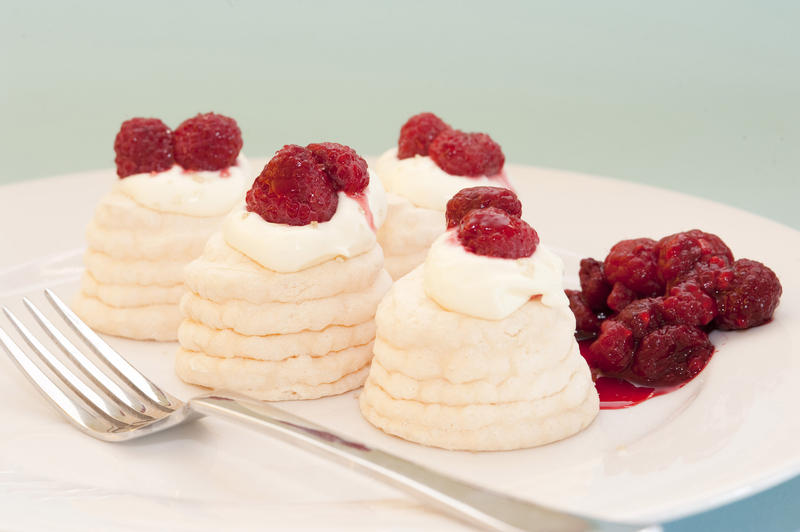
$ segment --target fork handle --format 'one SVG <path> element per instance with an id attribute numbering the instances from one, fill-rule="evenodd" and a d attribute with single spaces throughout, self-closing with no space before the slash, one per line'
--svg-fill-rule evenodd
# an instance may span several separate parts
<path id="1" fill-rule="evenodd" d="M 318 455 L 343 464 L 393 486 L 462 520 L 485 529 L 506 531 L 529 530 L 563 532 L 594 530 L 625 532 L 644 529 L 640 526 L 609 523 L 551 510 L 526 501 L 469 484 L 393 455 L 336 434 L 327 429 L 268 404 L 237 394 L 225 392 L 215 392 L 189 400 L 190 407 L 201 414 L 221 416 L 253 428 L 258 428 L 280 439 Z M 661 530 L 654 526 L 650 531 Z"/>

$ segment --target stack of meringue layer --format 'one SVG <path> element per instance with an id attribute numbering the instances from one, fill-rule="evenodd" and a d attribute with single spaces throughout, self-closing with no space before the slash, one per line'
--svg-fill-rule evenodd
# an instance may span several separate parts
<path id="1" fill-rule="evenodd" d="M 300 226 L 269 223 L 243 206 L 233 210 L 223 223 L 222 231 L 211 236 L 201 256 L 186 268 L 187 293 L 180 303 L 184 318 L 179 329 L 180 346 L 176 359 L 176 371 L 184 381 L 211 388 L 238 391 L 263 400 L 309 399 L 342 393 L 360 387 L 366 378 L 371 360 L 375 331 L 374 315 L 378 304 L 391 285 L 391 280 L 383 267 L 383 254 L 365 211 L 357 201 L 340 192 L 337 211 L 330 221 Z M 365 192 L 373 223 L 378 227 L 385 217 L 386 205 L 383 190 L 376 178 Z"/>
<path id="2" fill-rule="evenodd" d="M 379 307 L 376 318 L 377 334 L 371 371 L 360 397 L 361 411 L 367 420 L 387 433 L 418 443 L 455 450 L 508 450 L 541 445 L 573 435 L 588 425 L 597 414 L 599 403 L 588 366 L 580 354 L 574 335 L 574 319 L 561 286 L 562 262 L 541 245 L 531 258 L 512 260 L 478 256 L 464 251 L 449 231 L 437 239 L 425 264 L 396 282 Z M 452 270 L 448 282 L 441 282 L 446 268 Z M 466 262 L 465 268 L 456 267 L 457 262 Z"/>
<path id="3" fill-rule="evenodd" d="M 184 292 L 183 268 L 200 254 L 206 241 L 232 207 L 241 201 L 248 183 L 249 167 L 241 155 L 235 165 L 222 171 L 186 171 L 177 165 L 164 172 L 132 175 L 118 180 L 111 192 L 101 200 L 87 229 L 88 249 L 84 257 L 85 268 L 80 291 L 73 303 L 75 312 L 96 331 L 134 339 L 166 341 L 176 340 L 180 316 L 178 304 Z"/>
<path id="4" fill-rule="evenodd" d="M 398 279 L 425 261 L 428 249 L 436 238 L 444 232 L 446 204 L 461 189 L 478 186 L 498 186 L 511 188 L 504 174 L 490 177 L 475 177 L 457 176 L 446 173 L 428 156 L 419 155 L 398 160 L 396 147 L 385 152 L 377 161 L 375 169 L 387 192 L 388 211 L 386 221 L 379 232 L 378 240 L 384 251 L 386 269 L 393 279 Z"/>

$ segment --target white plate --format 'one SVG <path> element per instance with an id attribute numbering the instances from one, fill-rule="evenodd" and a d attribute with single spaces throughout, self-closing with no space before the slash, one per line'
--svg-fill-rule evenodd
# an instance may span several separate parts
<path id="1" fill-rule="evenodd" d="M 512 452 L 474 454 L 425 448 L 384 435 L 360 418 L 354 393 L 308 402 L 284 403 L 285 408 L 349 436 L 473 482 L 559 508 L 616 520 L 671 520 L 755 493 L 800 473 L 800 418 L 797 414 L 797 384 L 800 380 L 800 326 L 797 270 L 800 265 L 800 232 L 742 211 L 676 193 L 608 179 L 512 165 L 526 216 L 547 244 L 564 251 L 572 285 L 576 280 L 577 259 L 583 256 L 603 257 L 610 245 L 622 238 L 663 235 L 696 227 L 721 235 L 737 255 L 763 261 L 778 273 L 785 292 L 773 322 L 746 332 L 712 334 L 718 350 L 704 373 L 683 389 L 627 410 L 603 411 L 586 431 L 567 440 L 539 448 Z M 4 527 L 48 530 L 55 522 L 69 530 L 115 527 L 121 529 L 230 530 L 269 525 L 275 527 L 331 527 L 340 529 L 413 528 L 459 529 L 460 525 L 426 509 L 391 489 L 261 435 L 210 418 L 142 441 L 125 444 L 103 444 L 75 431 L 45 403 L 5 357 L 0 357 L 0 484 L 3 494 L 0 504 Z M 40 288 L 50 286 L 67 299 L 76 291 L 84 227 L 98 198 L 110 187 L 114 174 L 104 171 L 48 179 L 0 188 L 0 222 L 3 254 L 0 262 L 0 301 L 21 312 L 19 296 L 31 294 L 41 302 Z M 200 390 L 181 383 L 171 370 L 174 345 L 110 339 L 113 344 L 156 382 L 183 399 Z"/>

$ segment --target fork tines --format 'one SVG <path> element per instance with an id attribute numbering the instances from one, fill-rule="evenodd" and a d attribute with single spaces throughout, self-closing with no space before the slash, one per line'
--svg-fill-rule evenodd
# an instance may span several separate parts
<path id="1" fill-rule="evenodd" d="M 27 298 L 23 298 L 23 303 L 47 335 L 63 352 L 74 367 L 79 369 L 86 380 L 81 379 L 45 346 L 11 310 L 4 306 L 3 311 L 30 349 L 56 379 L 49 377 L 20 346 L 0 327 L 0 342 L 13 360 L 34 385 L 53 405 L 82 430 L 102 439 L 113 439 L 107 435 L 132 430 L 170 415 L 182 403 L 161 390 L 137 370 L 84 323 L 51 290 L 45 290 L 45 295 L 56 311 L 113 374 L 117 381 L 102 370 L 71 341 Z"/>

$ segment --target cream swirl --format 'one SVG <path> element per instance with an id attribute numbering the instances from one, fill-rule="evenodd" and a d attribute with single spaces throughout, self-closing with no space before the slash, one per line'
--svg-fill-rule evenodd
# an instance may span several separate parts
<path id="1" fill-rule="evenodd" d="M 142 206 L 162 212 L 201 217 L 222 216 L 231 210 L 243 197 L 252 180 L 249 164 L 244 156 L 239 155 L 234 165 L 224 170 L 212 171 L 189 171 L 176 164 L 168 170 L 154 174 L 148 173 L 135 174 L 118 180 L 116 188 Z"/>
<path id="2" fill-rule="evenodd" d="M 397 159 L 397 148 L 390 148 L 376 162 L 376 172 L 382 181 L 386 191 L 408 199 L 415 206 L 444 212 L 448 201 L 459 191 L 465 188 L 479 186 L 499 186 L 510 188 L 504 173 L 490 177 L 472 177 L 451 175 L 444 171 L 428 156 L 417 155 L 413 157 L 402 159 Z"/>
<path id="3" fill-rule="evenodd" d="M 540 244 L 532 256 L 518 259 L 507 259 L 480 255 L 467 251 L 458 240 L 456 230 L 450 230 L 437 238 L 432 245 L 424 264 L 424 288 L 427 295 L 445 309 L 474 317 L 491 320 L 498 320 L 507 317 L 533 297 L 540 296 L 542 304 L 550 307 L 569 305 L 563 289 L 562 280 L 564 267 L 562 259 Z"/>
<path id="4" fill-rule="evenodd" d="M 350 258 L 359 255 L 371 249 L 376 243 L 376 232 L 385 219 L 387 208 L 386 196 L 380 181 L 372 176 L 370 184 L 358 198 L 351 197 L 339 191 L 337 211 L 329 221 L 319 223 L 315 222 L 300 227 L 266 221 L 258 214 L 247 211 L 244 204 L 234 209 L 223 221 L 222 232 L 227 243 L 234 248 L 268 269 L 285 273 L 299 271 L 338 257 Z"/>

